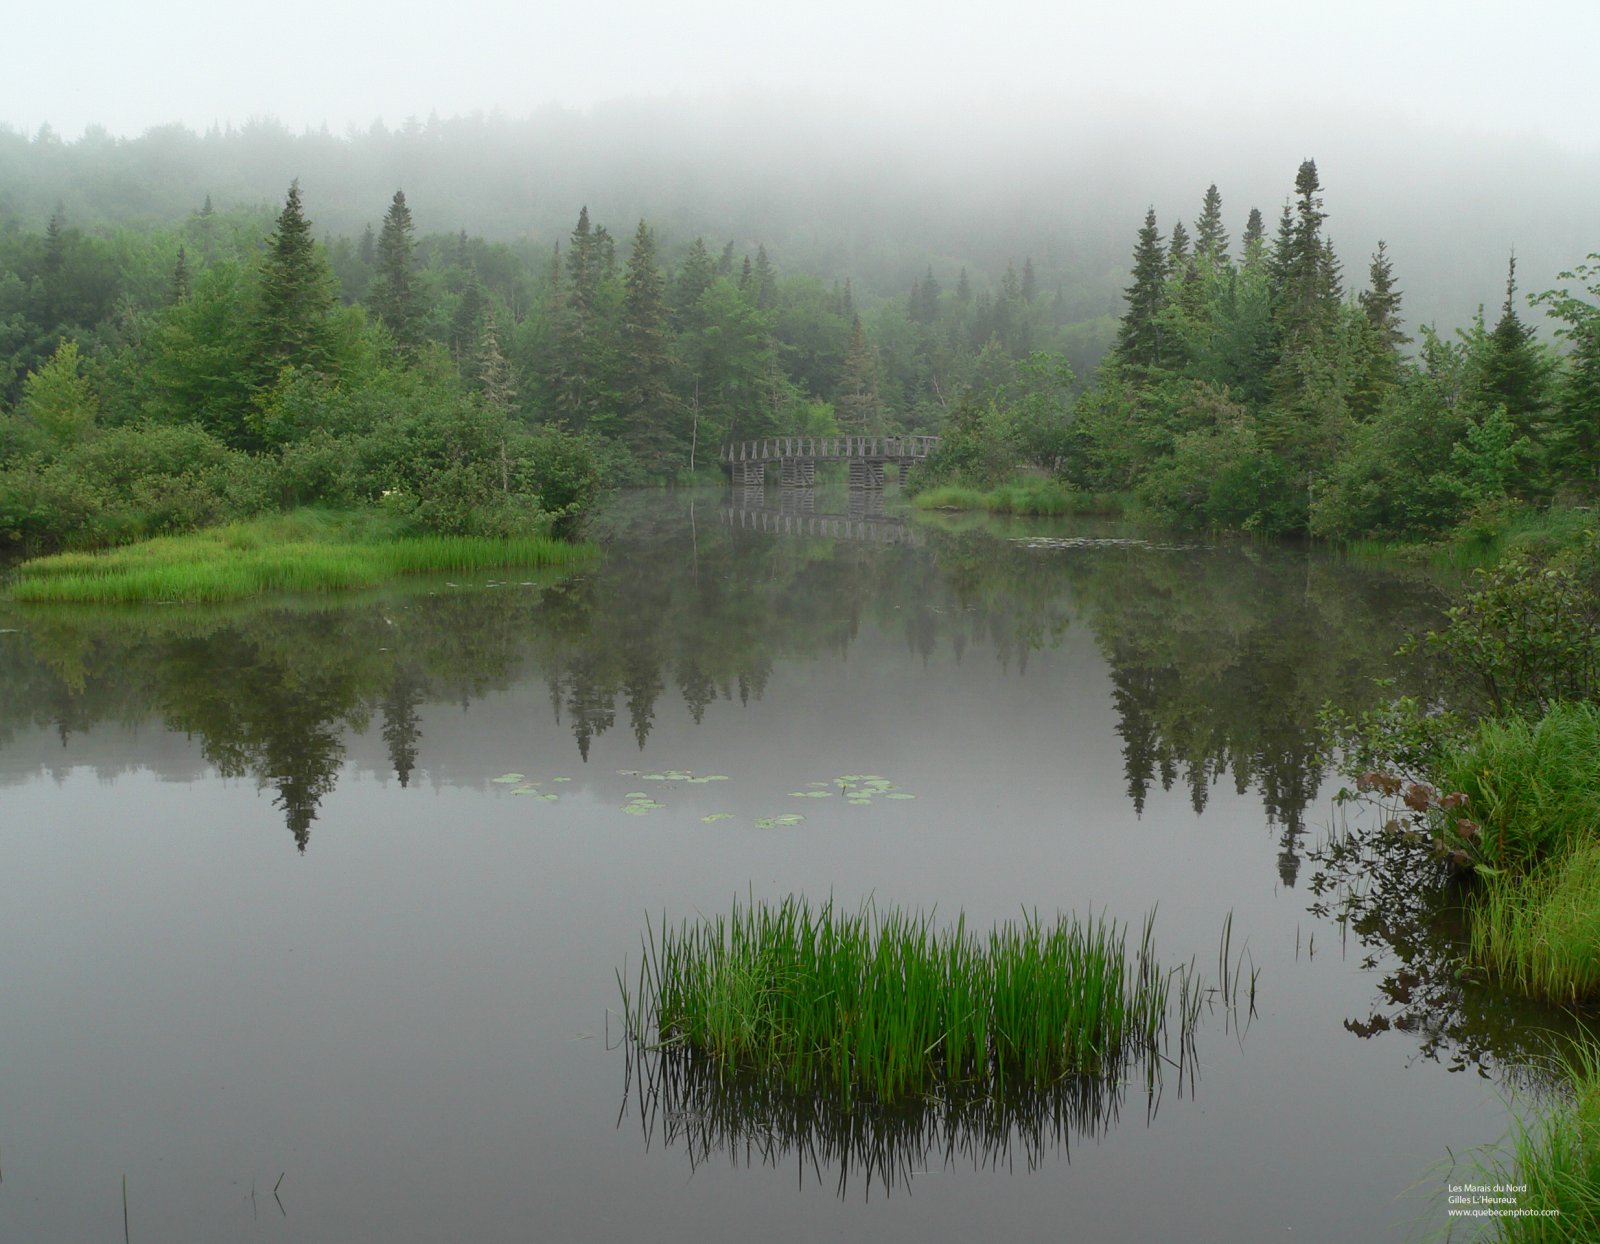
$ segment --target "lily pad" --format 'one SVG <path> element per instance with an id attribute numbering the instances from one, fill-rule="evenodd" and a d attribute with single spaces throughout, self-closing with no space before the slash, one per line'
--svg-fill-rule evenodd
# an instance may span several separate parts
<path id="1" fill-rule="evenodd" d="M 899 791 L 894 791 L 886 794 L 885 798 L 892 800 L 910 800 L 915 798 L 915 795 L 907 792 Z"/>
<path id="2" fill-rule="evenodd" d="M 556 777 L 551 780 L 556 783 L 566 783 L 572 780 L 570 777 Z"/>
<path id="3" fill-rule="evenodd" d="M 521 783 L 524 779 L 524 775 L 520 773 L 507 773 L 491 779 L 494 783 L 509 784 Z"/>
<path id="4" fill-rule="evenodd" d="M 758 828 L 789 827 L 801 823 L 805 818 L 798 814 L 786 814 L 777 816 L 758 818 L 755 823 Z"/>
<path id="5" fill-rule="evenodd" d="M 871 806 L 872 800 L 868 798 L 860 797 L 850 797 L 845 801 L 856 806 Z"/>
<path id="6" fill-rule="evenodd" d="M 790 797 L 811 798 L 816 798 L 833 797 L 833 792 L 828 790 L 809 790 L 807 791 L 794 791 L 790 792 Z"/>
<path id="7" fill-rule="evenodd" d="M 710 824 L 725 820 L 733 819 L 735 814 L 724 812 L 715 812 L 707 815 L 701 818 L 704 823 Z"/>

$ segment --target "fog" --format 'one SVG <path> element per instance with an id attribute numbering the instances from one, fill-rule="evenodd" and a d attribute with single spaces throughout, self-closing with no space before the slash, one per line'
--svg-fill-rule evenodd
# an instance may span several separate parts
<path id="1" fill-rule="evenodd" d="M 1134 234 L 1148 205 L 1167 233 L 1174 218 L 1192 222 L 1207 184 L 1217 183 L 1236 240 L 1253 205 L 1272 229 L 1301 159 L 1316 158 L 1347 285 L 1358 288 L 1379 238 L 1389 243 L 1410 321 L 1458 325 L 1502 299 L 1506 257 L 1515 248 L 1523 290 L 1539 290 L 1596 248 L 1594 204 L 1600 200 L 1599 88 L 1581 58 L 1600 43 L 1600 6 L 1585 0 L 1522 3 L 1360 1 L 1296 7 L 1246 1 L 1047 5 L 1001 0 L 982 6 L 828 1 L 786 8 L 701 0 L 664 8 L 638 0 L 595 6 L 466 0 L 451 6 L 283 3 L 264 13 L 172 0 L 134 7 L 97 0 L 77 8 L 71 39 L 43 22 L 8 30 L 8 71 L 0 80 L 0 212 L 35 230 L 59 207 L 76 226 L 178 220 L 210 195 L 219 207 L 273 207 L 296 176 L 321 232 L 359 234 L 404 187 L 420 228 L 553 245 L 584 206 L 621 236 L 642 216 L 658 228 L 668 257 L 698 235 L 749 250 L 762 243 L 783 270 L 854 281 L 867 299 L 902 293 L 929 265 L 945 281 L 967 266 L 980 287 L 1031 256 L 1046 291 L 1060 287 L 1080 317 L 1117 313 Z"/>
<path id="2" fill-rule="evenodd" d="M 643 216 L 659 229 L 668 257 L 697 236 L 749 252 L 762 243 L 782 270 L 853 281 L 866 298 L 899 295 L 930 266 L 947 283 L 966 266 L 980 287 L 1031 256 L 1046 293 L 1061 288 L 1076 319 L 1119 311 L 1132 243 L 1146 207 L 1154 207 L 1164 234 L 1178 217 L 1192 224 L 1206 186 L 1217 183 L 1235 241 L 1252 206 L 1260 208 L 1271 233 L 1302 158 L 1319 162 L 1330 234 L 1343 260 L 1347 287 L 1359 288 L 1379 239 L 1389 244 L 1410 322 L 1457 326 L 1503 299 L 1506 258 L 1515 249 L 1523 291 L 1540 290 L 1599 245 L 1593 207 L 1600 198 L 1600 160 L 1536 135 L 1490 136 L 1447 122 L 1413 122 L 1375 108 L 1328 114 L 1311 104 L 1264 113 L 1243 107 L 1178 110 L 1126 103 L 1089 110 L 1038 102 L 956 100 L 925 108 L 904 104 L 867 110 L 821 94 L 752 91 L 719 96 L 618 100 L 583 109 L 544 108 L 524 117 L 495 114 L 371 126 L 340 135 L 264 121 L 199 133 L 171 125 L 128 140 L 94 128 L 77 141 L 0 131 L 0 211 L 36 229 L 57 209 L 74 225 L 180 220 L 210 195 L 218 207 L 276 207 L 290 179 L 300 178 L 308 211 L 324 235 L 355 234 L 379 220 L 395 187 L 404 188 L 421 232 L 469 232 L 546 247 L 566 235 L 583 205 L 621 237 Z"/>

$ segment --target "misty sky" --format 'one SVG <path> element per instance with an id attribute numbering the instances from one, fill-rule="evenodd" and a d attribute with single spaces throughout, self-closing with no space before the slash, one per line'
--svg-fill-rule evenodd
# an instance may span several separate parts
<path id="1" fill-rule="evenodd" d="M 326 125 L 334 131 L 495 109 L 518 116 L 550 103 L 582 108 L 624 96 L 718 97 L 756 89 L 905 110 L 981 101 L 987 109 L 1075 105 L 1103 113 L 1125 103 L 1189 113 L 1203 107 L 1232 117 L 1348 114 L 1364 125 L 1387 118 L 1450 130 L 1541 138 L 1585 154 L 1600 154 L 1600 88 L 1592 59 L 1600 44 L 1598 0 L 1275 0 L 1160 0 L 955 3 L 821 0 L 772 7 L 753 0 L 458 0 L 440 5 L 404 0 L 282 0 L 270 6 L 232 6 L 209 0 L 82 0 L 71 7 L 72 24 L 17 14 L 7 24 L 4 74 L 0 74 L 0 123 L 30 133 L 46 122 L 68 139 L 93 122 L 125 136 L 171 121 L 202 129 L 271 115 L 293 128 Z"/>

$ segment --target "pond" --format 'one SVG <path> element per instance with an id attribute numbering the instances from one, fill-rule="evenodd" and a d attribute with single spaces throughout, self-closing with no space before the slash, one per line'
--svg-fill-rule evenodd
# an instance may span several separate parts
<path id="1" fill-rule="evenodd" d="M 0 1237 L 19 1240 L 117 1238 L 126 1205 L 130 1240 L 1038 1239 L 1388 1239 L 1442 1224 L 1448 1155 L 1497 1140 L 1541 1016 L 1452 983 L 1450 913 L 1384 893 L 1340 861 L 1337 785 L 1318 749 L 1318 710 L 1374 702 L 1403 635 L 1434 623 L 1445 595 L 1426 575 L 1353 565 L 1305 548 L 1150 539 L 1089 521 L 916 520 L 852 510 L 843 492 L 800 501 L 700 493 L 624 495 L 598 523 L 603 557 L 569 578 L 417 582 L 373 595 L 216 609 L 0 610 L 0 981 Z M 920 912 L 981 930 L 1027 913 L 1105 915 L 1137 928 L 1152 910 L 1161 960 L 1214 965 L 1229 913 L 1233 954 L 1256 979 L 1255 1011 L 1208 1008 L 1187 1063 L 1088 1101 L 1054 1099 L 956 1116 L 933 1109 L 843 1119 L 735 1081 L 684 1081 L 629 1056 L 616 1011 L 650 923 L 728 914 L 733 902 L 790 896 Z M 871 777 L 886 797 L 843 798 L 836 779 Z"/>

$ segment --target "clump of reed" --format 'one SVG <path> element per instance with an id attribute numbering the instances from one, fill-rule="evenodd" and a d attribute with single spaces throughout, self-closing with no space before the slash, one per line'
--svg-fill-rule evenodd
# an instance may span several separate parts
<path id="1" fill-rule="evenodd" d="M 267 593 L 323 592 L 368 587 L 401 575 L 425 572 L 462 573 L 502 569 L 569 565 L 588 556 L 592 550 L 539 534 L 503 538 L 435 535 L 401 536 L 332 524 L 319 516 L 296 520 L 291 516 L 276 516 L 180 536 L 164 537 L 99 553 L 66 553 L 25 562 L 17 568 L 8 591 L 12 599 L 23 602 L 119 604 L 169 602 L 193 603 L 235 600 Z"/>
<path id="2" fill-rule="evenodd" d="M 1175 1024 L 1179 1041 L 1190 1041 L 1206 996 L 1191 965 L 1168 972 L 1155 961 L 1150 920 L 1130 951 L 1126 928 L 1104 917 L 1002 924 L 980 939 L 961 920 L 939 929 L 928 916 L 865 907 L 853 912 L 791 896 L 778 904 L 735 904 L 731 916 L 650 930 L 635 993 L 622 980 L 625 1011 L 635 1040 L 712 1059 L 725 1067 L 782 1078 L 794 1090 L 837 1096 L 847 1108 L 859 1093 L 883 1103 L 940 1090 L 1006 1092 L 1044 1087 L 1071 1076 L 1117 1077 L 1130 1059 L 1153 1058 Z"/>

